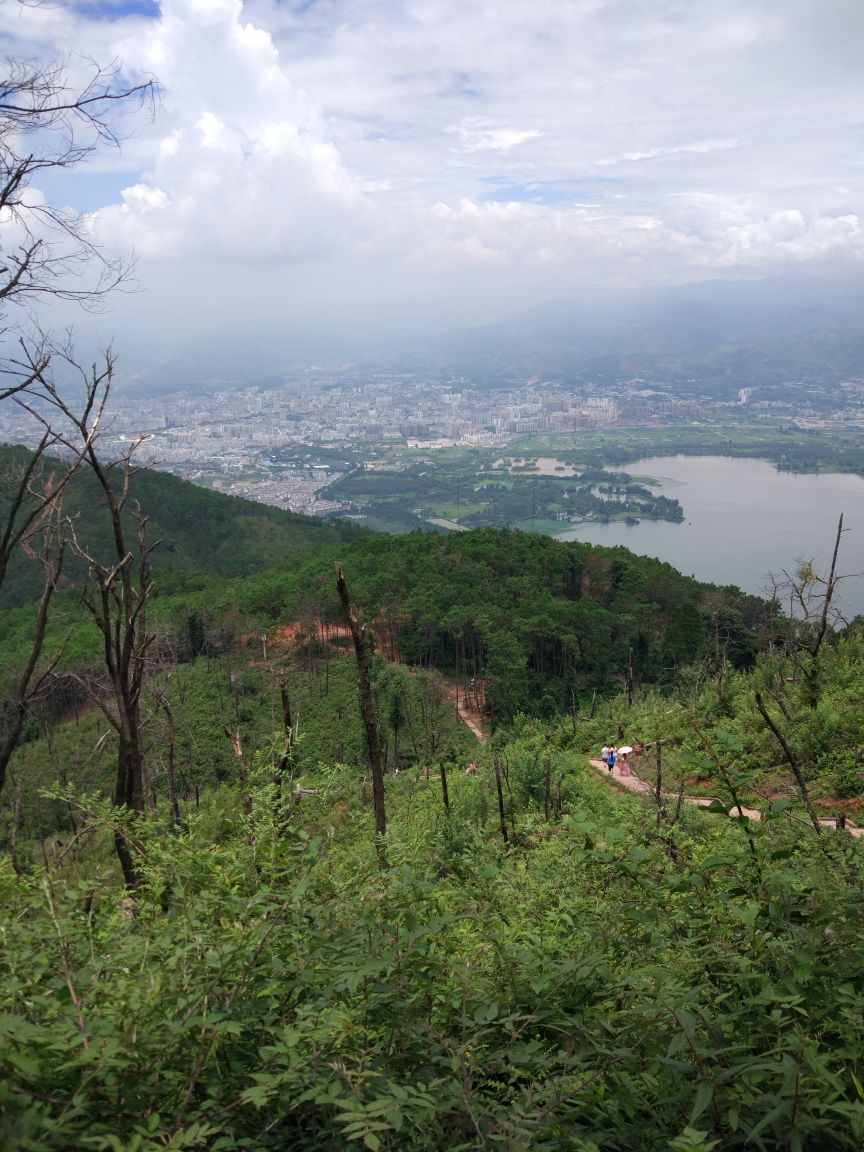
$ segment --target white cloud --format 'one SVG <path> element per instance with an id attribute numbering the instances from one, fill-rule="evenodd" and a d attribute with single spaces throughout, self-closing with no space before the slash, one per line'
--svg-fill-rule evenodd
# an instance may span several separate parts
<path id="1" fill-rule="evenodd" d="M 517 146 L 530 140 L 540 137 L 543 133 L 534 129 L 522 130 L 504 127 L 496 127 L 492 124 L 481 119 L 471 119 L 464 121 L 459 125 L 447 130 L 459 136 L 462 151 L 467 153 L 485 151 L 507 153 Z"/>
<path id="2" fill-rule="evenodd" d="M 324 136 L 323 120 L 317 105 L 294 87 L 279 65 L 279 56 L 268 33 L 243 21 L 240 0 L 164 0 L 161 20 L 153 24 L 144 40 L 119 45 L 125 61 L 156 72 L 165 93 L 159 125 L 165 124 L 164 135 L 154 143 L 152 166 L 143 179 L 124 192 L 121 203 L 97 211 L 94 226 L 107 241 L 131 244 L 144 256 L 185 260 L 197 258 L 234 260 L 323 257 L 341 251 L 366 231 L 373 211 L 365 199 L 360 180 L 345 167 L 335 147 Z"/>
<path id="3" fill-rule="evenodd" d="M 100 237 L 139 252 L 144 285 L 163 262 L 198 268 L 205 293 L 230 295 L 241 278 L 246 292 L 275 292 L 325 311 L 334 295 L 362 298 L 431 290 L 468 304 L 491 285 L 541 297 L 592 282 L 666 282 L 712 275 L 761 274 L 812 260 L 863 258 L 864 164 L 860 74 L 850 45 L 864 24 L 854 1 L 734 0 L 702 5 L 683 0 L 537 0 L 464 5 L 460 0 L 343 0 L 292 6 L 266 0 L 163 0 L 159 19 L 88 20 L 68 8 L 24 8 L 15 22 L 0 4 L 0 21 L 21 46 L 78 44 L 97 59 L 120 58 L 130 73 L 154 72 L 165 88 L 154 124 L 140 124 L 119 160 L 109 155 L 98 164 L 109 175 L 125 164 L 129 177 L 91 206 Z M 188 292 L 170 300 L 171 273 L 160 277 L 166 310 L 192 308 Z M 260 297 L 249 310 L 272 305 Z"/>
<path id="4" fill-rule="evenodd" d="M 597 167 L 610 167 L 626 162 L 635 162 L 672 157 L 684 154 L 691 154 L 703 156 L 715 152 L 721 152 L 737 147 L 741 141 L 737 139 L 721 139 L 700 141 L 671 145 L 656 146 L 645 151 L 637 151 L 625 152 L 622 156 L 606 158 L 597 161 Z"/>

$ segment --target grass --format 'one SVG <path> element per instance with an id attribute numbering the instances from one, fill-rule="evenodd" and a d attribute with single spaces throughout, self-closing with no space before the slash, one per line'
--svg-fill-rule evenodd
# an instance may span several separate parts
<path id="1" fill-rule="evenodd" d="M 425 507 L 426 515 L 434 516 L 458 521 L 462 517 L 476 514 L 488 507 L 488 503 L 471 503 L 464 501 L 459 504 L 451 503 L 430 504 Z"/>

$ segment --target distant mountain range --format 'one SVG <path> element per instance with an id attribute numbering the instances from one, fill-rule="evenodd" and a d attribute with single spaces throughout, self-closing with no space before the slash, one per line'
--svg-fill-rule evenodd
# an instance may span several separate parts
<path id="1" fill-rule="evenodd" d="M 722 388 L 802 380 L 830 384 L 864 373 L 864 281 L 790 277 L 756 281 L 714 281 L 648 292 L 604 293 L 589 302 L 549 302 L 526 310 L 498 324 L 452 332 L 411 343 L 393 355 L 402 366 L 445 368 L 493 384 L 545 375 L 572 383 L 636 377 L 672 385 L 690 381 Z"/>
<path id="2" fill-rule="evenodd" d="M 243 333 L 213 335 L 186 345 L 169 358 L 141 368 L 126 377 L 125 384 L 134 391 L 150 395 L 180 390 L 205 391 L 248 386 L 272 388 L 319 358 L 329 362 L 346 359 L 352 350 L 339 339 L 296 333 L 287 330 L 275 338 L 267 335 L 251 337 Z"/>
<path id="3" fill-rule="evenodd" d="M 864 276 L 788 276 L 752 281 L 716 280 L 676 287 L 627 291 L 602 289 L 582 301 L 548 301 L 489 325 L 452 330 L 414 339 L 360 337 L 285 328 L 278 333 L 246 332 L 201 338 L 160 363 L 131 375 L 127 384 L 142 392 L 246 386 L 272 387 L 311 363 L 334 365 L 350 361 L 359 374 L 377 369 L 466 376 L 478 384 L 501 385 L 541 376 L 574 385 L 634 377 L 671 386 L 698 385 L 720 392 L 750 384 L 775 385 L 798 381 L 829 385 L 864 373 Z"/>

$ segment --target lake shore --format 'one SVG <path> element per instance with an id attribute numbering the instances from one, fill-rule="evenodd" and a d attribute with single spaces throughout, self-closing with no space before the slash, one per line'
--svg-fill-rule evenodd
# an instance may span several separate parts
<path id="1" fill-rule="evenodd" d="M 771 575 L 794 570 L 801 561 L 812 561 L 817 572 L 828 566 L 839 514 L 844 514 L 844 532 L 838 565 L 842 574 L 864 573 L 864 477 L 845 473 L 806 474 L 779 471 L 768 461 L 720 456 L 681 456 L 645 457 L 630 466 L 644 484 L 648 475 L 684 505 L 684 522 L 646 521 L 637 524 L 584 522 L 555 535 L 562 540 L 582 540 L 605 546 L 622 545 L 639 554 L 655 556 L 695 578 L 721 585 L 732 584 L 754 594 L 765 595 L 771 588 Z M 845 580 L 840 592 L 846 615 L 864 614 L 864 579 L 856 575 Z"/>

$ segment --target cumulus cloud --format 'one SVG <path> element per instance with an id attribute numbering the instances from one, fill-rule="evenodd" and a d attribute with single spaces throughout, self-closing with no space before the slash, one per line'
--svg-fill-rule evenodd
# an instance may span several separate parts
<path id="1" fill-rule="evenodd" d="M 140 181 L 123 191 L 121 203 L 98 209 L 93 226 L 105 240 L 133 245 L 144 257 L 239 260 L 323 257 L 342 250 L 367 230 L 372 212 L 357 176 L 347 169 L 334 145 L 327 140 L 320 108 L 286 76 L 270 34 L 243 20 L 241 0 L 163 0 L 161 20 L 152 24 L 143 39 L 118 44 L 124 60 L 158 76 L 163 89 L 163 107 L 159 122 L 171 126 L 156 144 L 151 167 Z"/>

